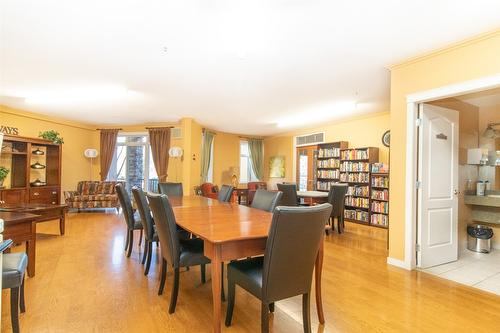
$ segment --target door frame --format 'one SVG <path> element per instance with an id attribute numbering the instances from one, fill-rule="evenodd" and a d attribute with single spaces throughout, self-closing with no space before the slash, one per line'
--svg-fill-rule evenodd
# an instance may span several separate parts
<path id="1" fill-rule="evenodd" d="M 389 257 L 387 259 L 388 264 L 411 270 L 416 269 L 416 250 L 417 216 L 417 188 L 416 184 L 417 178 L 418 147 L 417 132 L 418 132 L 416 124 L 417 120 L 419 104 L 439 99 L 447 98 L 480 91 L 492 89 L 500 87 L 500 74 L 495 75 L 445 86 L 434 89 L 413 93 L 406 96 L 407 110 L 406 138 L 405 187 L 405 248 L 403 261 Z"/>

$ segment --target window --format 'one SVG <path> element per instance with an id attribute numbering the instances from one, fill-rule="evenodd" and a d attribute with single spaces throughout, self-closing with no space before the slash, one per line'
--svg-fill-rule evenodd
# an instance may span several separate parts
<path id="1" fill-rule="evenodd" d="M 213 140 L 210 149 L 210 160 L 208 172 L 207 177 L 207 182 L 212 183 L 213 183 L 213 176 L 214 172 L 213 168 L 214 162 L 214 152 L 213 154 L 214 147 L 214 143 Z"/>
<path id="2" fill-rule="evenodd" d="M 134 186 L 142 188 L 146 190 L 156 191 L 158 180 L 152 157 L 151 149 L 149 143 L 149 136 L 145 133 L 129 133 L 125 134 L 119 134 L 117 138 L 117 143 L 114 155 L 108 176 L 108 180 L 117 180 L 126 182 L 128 192 Z"/>
<path id="3" fill-rule="evenodd" d="M 239 183 L 247 183 L 253 181 L 258 181 L 258 180 L 253 171 L 250 156 L 249 149 L 247 141 L 240 141 L 240 178 Z"/>

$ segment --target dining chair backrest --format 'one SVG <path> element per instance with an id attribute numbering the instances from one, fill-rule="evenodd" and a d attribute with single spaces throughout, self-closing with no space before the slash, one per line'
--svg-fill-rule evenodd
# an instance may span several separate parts
<path id="1" fill-rule="evenodd" d="M 279 191 L 283 192 L 282 198 L 280 203 L 278 204 L 281 206 L 298 206 L 298 202 L 297 189 L 296 184 L 279 184 L 278 182 L 277 186 Z"/>
<path id="2" fill-rule="evenodd" d="M 129 229 L 133 229 L 134 225 L 134 217 L 131 200 L 130 197 L 125 189 L 124 185 L 121 183 L 115 185 L 115 188 L 120 204 L 122 208 L 122 212 L 125 218 L 125 221 Z"/>
<path id="3" fill-rule="evenodd" d="M 283 193 L 280 191 L 269 191 L 262 189 L 258 189 L 255 193 L 254 197 L 251 204 L 251 207 L 254 208 L 267 211 L 269 212 L 273 212 L 276 206 L 280 203 Z"/>
<path id="4" fill-rule="evenodd" d="M 165 194 L 170 197 L 176 196 L 175 197 L 183 196 L 183 188 L 182 183 L 166 182 L 164 183 L 158 183 L 158 190 L 160 194 Z"/>
<path id="5" fill-rule="evenodd" d="M 167 195 L 161 194 L 148 193 L 147 196 L 155 223 L 156 229 L 161 246 L 160 247 L 162 253 L 162 257 L 175 268 L 179 267 L 180 253 L 180 244 L 177 231 L 175 216 L 169 201 Z"/>
<path id="6" fill-rule="evenodd" d="M 230 201 L 233 190 L 233 186 L 227 185 L 222 185 L 219 191 L 218 196 L 218 200 L 222 202 L 228 202 Z"/>
<path id="7" fill-rule="evenodd" d="M 344 212 L 345 204 L 345 197 L 347 193 L 348 189 L 348 184 L 341 183 L 337 183 L 331 185 L 328 195 L 328 201 L 333 207 L 331 215 L 332 217 L 336 217 L 343 216 Z"/>
<path id="8" fill-rule="evenodd" d="M 308 293 L 311 286 L 313 269 L 320 245 L 323 239 L 325 224 L 329 219 L 332 207 L 328 202 L 315 206 L 291 207 L 279 206 L 275 209 L 268 236 L 264 257 L 262 284 L 262 296 L 264 301 L 271 302 L 302 294 Z"/>
<path id="9" fill-rule="evenodd" d="M 153 240 L 154 230 L 154 222 L 152 217 L 150 208 L 146 197 L 146 193 L 140 188 L 134 186 L 132 189 L 132 193 L 138 210 L 141 217 L 141 220 L 145 234 L 145 240 Z"/>

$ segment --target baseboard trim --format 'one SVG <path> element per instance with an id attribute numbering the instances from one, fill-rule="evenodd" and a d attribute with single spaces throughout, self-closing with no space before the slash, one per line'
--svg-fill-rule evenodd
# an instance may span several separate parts
<path id="1" fill-rule="evenodd" d="M 411 265 L 410 265 L 404 261 L 397 259 L 389 257 L 387 257 L 387 263 L 390 265 L 394 266 L 408 270 L 412 270 L 412 269 Z"/>

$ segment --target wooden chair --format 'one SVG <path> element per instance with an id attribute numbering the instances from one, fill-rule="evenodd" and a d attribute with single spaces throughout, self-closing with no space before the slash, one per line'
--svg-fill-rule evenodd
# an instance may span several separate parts
<path id="1" fill-rule="evenodd" d="M 275 209 L 268 237 L 264 256 L 231 262 L 228 266 L 228 304 L 225 324 L 230 327 L 235 301 L 235 288 L 237 284 L 254 296 L 261 300 L 261 332 L 269 332 L 269 311 L 274 311 L 274 302 L 298 295 L 302 295 L 302 307 L 304 332 L 311 332 L 310 311 L 310 297 L 312 277 L 315 262 L 323 235 L 324 227 L 330 215 L 332 207 L 329 203 L 308 207 L 290 207 L 280 206 Z M 289 260 L 293 259 L 293 263 Z"/>

